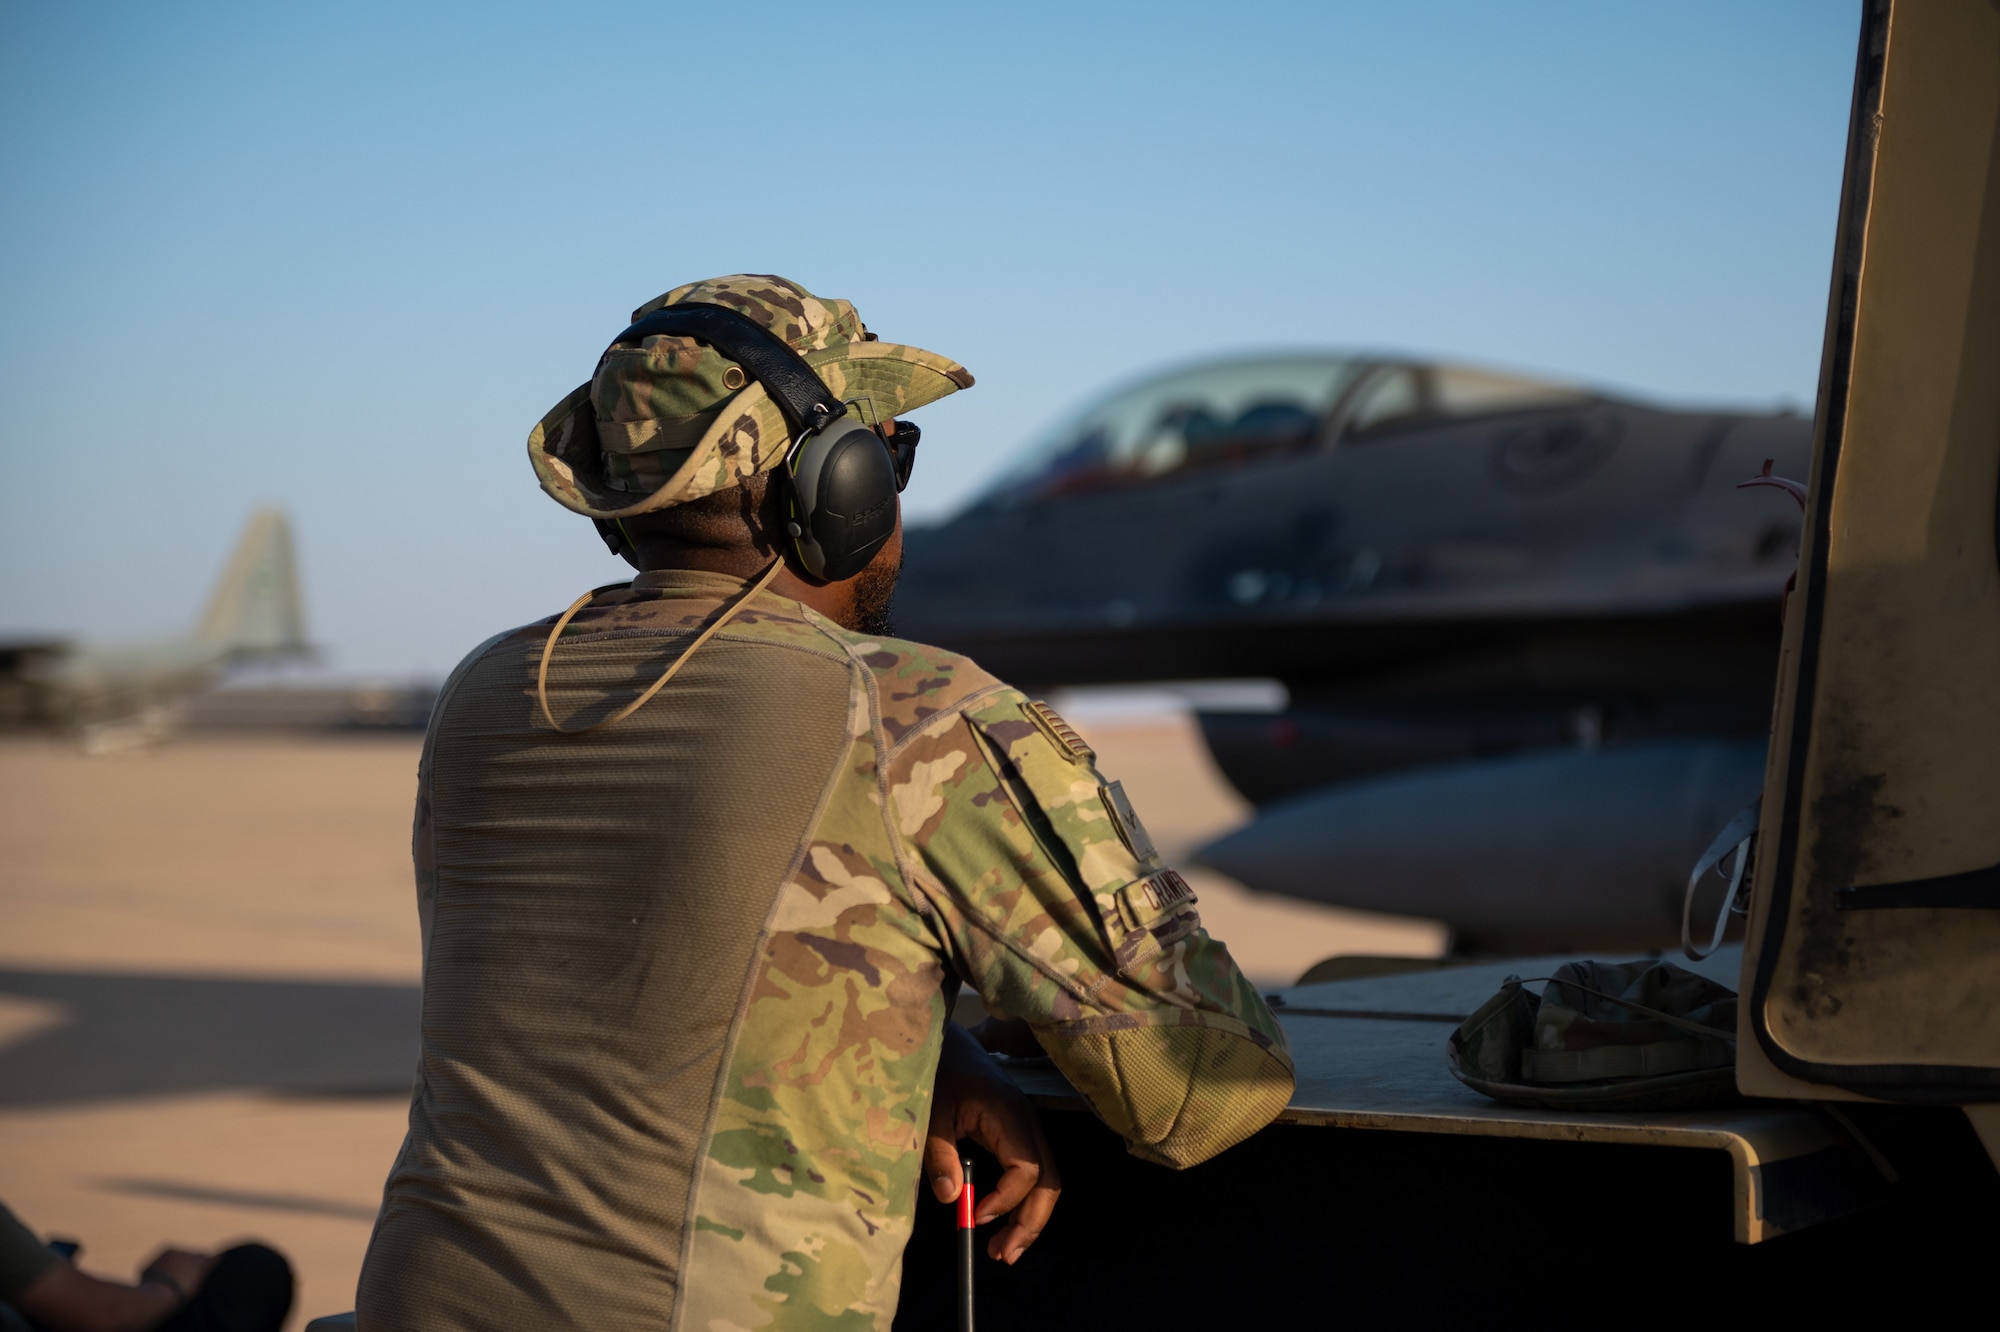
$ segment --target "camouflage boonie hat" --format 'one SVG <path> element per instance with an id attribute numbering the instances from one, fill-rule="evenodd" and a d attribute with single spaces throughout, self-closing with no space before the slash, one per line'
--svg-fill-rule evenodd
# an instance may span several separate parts
<path id="1" fill-rule="evenodd" d="M 609 352 L 590 381 L 570 393 L 536 425 L 528 438 L 528 452 L 543 490 L 567 508 L 598 520 L 624 518 L 699 499 L 780 464 L 790 443 L 788 427 L 775 401 L 735 362 L 690 337 L 654 336 Z M 833 392 L 870 424 L 900 415 L 974 383 L 965 367 L 928 351 L 876 340 L 848 301 L 819 299 L 797 284 L 772 275 L 733 275 L 680 286 L 634 310 L 632 321 L 681 302 L 726 306 L 760 323 L 800 353 Z"/>
<path id="2" fill-rule="evenodd" d="M 1734 1043 L 1738 997 L 1725 986 L 1670 963 L 1649 960 L 1621 964 L 1587 961 L 1566 963 L 1554 972 L 1539 999 L 1524 990 L 1522 977 L 1508 976 L 1500 991 L 1463 1022 L 1448 1041 L 1447 1058 L 1452 1073 L 1475 1091 L 1508 1103 L 1559 1109 L 1674 1109 L 1716 1104 L 1736 1099 Z"/>

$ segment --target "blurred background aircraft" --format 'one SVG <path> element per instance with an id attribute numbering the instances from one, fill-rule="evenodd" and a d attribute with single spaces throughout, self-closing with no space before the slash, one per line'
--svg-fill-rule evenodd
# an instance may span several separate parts
<path id="1" fill-rule="evenodd" d="M 231 667 L 300 659 L 310 656 L 290 525 L 282 510 L 266 507 L 253 511 L 198 620 L 183 634 L 121 644 L 86 645 L 59 638 L 20 639 L 0 643 L 0 727 L 56 727 L 74 730 L 86 749 L 100 752 L 158 739 L 172 725 L 174 705 L 213 686 Z"/>
<path id="2" fill-rule="evenodd" d="M 1202 730 L 1221 769 L 1263 815 L 1200 854 L 1250 886 L 1341 905 L 1445 919 L 1466 947 L 1671 939 L 1688 868 L 1714 833 L 1758 789 L 1778 643 L 1778 595 L 1795 562 L 1799 514 L 1790 499 L 1735 488 L 1771 460 L 1779 474 L 1805 475 L 1811 423 L 1796 415 L 1664 409 L 1555 380 L 1401 357 L 1300 355 L 1210 361 L 1141 380 L 1065 420 L 984 495 L 945 524 L 911 531 L 896 609 L 899 633 L 965 651 L 1000 676 L 1035 687 L 1261 677 L 1280 682 L 1275 711 L 1201 711 Z"/>

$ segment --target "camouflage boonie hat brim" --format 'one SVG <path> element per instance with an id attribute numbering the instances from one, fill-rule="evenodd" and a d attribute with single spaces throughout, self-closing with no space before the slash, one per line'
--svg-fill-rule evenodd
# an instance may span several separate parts
<path id="1" fill-rule="evenodd" d="M 790 443 L 789 428 L 776 402 L 733 361 L 689 337 L 658 336 L 609 352 L 591 380 L 570 393 L 536 425 L 527 440 L 530 458 L 543 489 L 567 509 L 597 519 L 626 518 L 703 498 L 781 464 Z M 933 352 L 874 339 L 847 301 L 821 299 L 785 279 L 764 275 L 736 275 L 679 287 L 633 311 L 633 322 L 666 306 L 687 302 L 725 305 L 759 322 L 798 351 L 832 391 L 870 425 L 904 414 L 974 383 L 966 368 Z"/>

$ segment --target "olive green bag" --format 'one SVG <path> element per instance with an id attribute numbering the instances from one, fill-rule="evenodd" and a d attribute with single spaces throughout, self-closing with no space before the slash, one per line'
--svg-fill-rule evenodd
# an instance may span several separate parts
<path id="1" fill-rule="evenodd" d="M 1448 1042 L 1447 1057 L 1452 1073 L 1473 1089 L 1506 1103 L 1556 1109 L 1668 1109 L 1706 1106 L 1735 1100 L 1736 994 L 1724 986 L 1667 962 L 1651 960 L 1618 964 L 1590 961 L 1565 963 L 1547 981 L 1540 998 L 1526 991 L 1522 977 L 1508 976 L 1501 989 L 1458 1027 Z"/>

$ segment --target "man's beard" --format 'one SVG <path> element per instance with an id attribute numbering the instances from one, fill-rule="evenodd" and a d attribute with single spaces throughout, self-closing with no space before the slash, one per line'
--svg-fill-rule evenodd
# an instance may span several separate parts
<path id="1" fill-rule="evenodd" d="M 874 562 L 854 579 L 853 622 L 847 627 L 861 634 L 884 637 L 893 636 L 892 604 L 895 588 L 902 569 L 901 556 L 894 566 Z"/>

